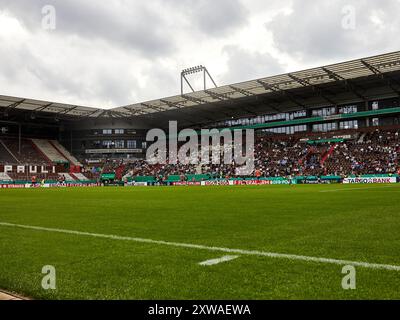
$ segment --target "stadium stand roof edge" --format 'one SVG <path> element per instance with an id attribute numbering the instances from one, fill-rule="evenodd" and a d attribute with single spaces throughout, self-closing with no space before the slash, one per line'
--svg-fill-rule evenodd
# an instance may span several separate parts
<path id="1" fill-rule="evenodd" d="M 112 110 L 106 110 L 97 108 L 67 104 L 33 99 L 25 98 L 15 97 L 0 95 L 0 109 L 3 113 L 7 113 L 13 110 L 23 110 L 28 111 L 33 113 L 31 114 L 40 113 L 49 113 L 55 116 L 91 117 L 110 116 L 116 116 Z"/>
<path id="2" fill-rule="evenodd" d="M 283 74 L 232 84 L 210 89 L 150 101 L 143 103 L 138 103 L 113 109 L 113 110 L 126 111 L 130 112 L 134 115 L 140 115 L 172 110 L 214 103 L 224 101 L 230 101 L 241 98 L 262 95 L 269 93 L 288 93 L 289 90 L 307 87 L 315 87 L 319 85 L 340 81 L 350 81 L 353 79 L 374 75 L 381 75 L 396 71 L 400 71 L 400 51 L 388 53 L 319 67 Z"/>
<path id="3" fill-rule="evenodd" d="M 221 103 L 233 103 L 238 102 L 245 98 L 254 98 L 281 95 L 298 107 L 302 107 L 302 102 L 290 93 L 297 89 L 311 88 L 327 101 L 336 104 L 330 97 L 329 92 L 321 89 L 321 85 L 328 85 L 334 83 L 345 82 L 353 92 L 356 97 L 365 100 L 353 80 L 359 78 L 374 76 L 385 78 L 390 82 L 391 78 L 387 74 L 400 71 L 400 51 L 389 53 L 304 70 L 262 78 L 190 93 L 109 109 L 104 109 L 23 98 L 0 95 L 0 110 L 4 115 L 12 110 L 23 110 L 33 113 L 48 113 L 55 117 L 66 118 L 127 118 L 156 114 L 167 111 L 178 111 L 192 107 L 199 107 Z M 400 88 L 392 89 L 399 94 Z M 399 82 L 393 81 L 399 87 Z"/>

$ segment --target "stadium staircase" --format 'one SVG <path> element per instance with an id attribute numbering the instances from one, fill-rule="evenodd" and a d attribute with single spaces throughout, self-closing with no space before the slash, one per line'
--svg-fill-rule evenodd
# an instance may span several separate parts
<path id="1" fill-rule="evenodd" d="M 9 153 L 13 155 L 19 164 L 40 165 L 48 165 L 52 163 L 35 145 L 32 140 L 28 139 L 21 139 L 21 148 L 19 148 L 19 143 L 17 139 L 2 139 L 3 144 L 8 151 L 9 149 Z"/>
<path id="2" fill-rule="evenodd" d="M 357 142 L 360 143 L 364 142 L 364 139 L 367 134 L 368 133 L 362 133 Z"/>
<path id="3" fill-rule="evenodd" d="M 8 164 L 19 163 L 19 161 L 15 156 L 5 144 L 1 139 L 0 142 L 0 162 L 4 164 Z"/>
<path id="4" fill-rule="evenodd" d="M 320 163 L 321 165 L 322 166 L 329 158 L 332 154 L 336 148 L 337 144 L 333 144 L 329 149 L 323 156 Z"/>
<path id="5" fill-rule="evenodd" d="M 75 173 L 71 174 L 73 173 L 69 174 L 77 179 L 75 180 L 84 181 L 89 181 L 89 179 L 81 173 Z"/>
<path id="6" fill-rule="evenodd" d="M 58 173 L 59 178 L 60 177 L 64 176 L 67 182 L 68 181 L 72 181 L 72 182 L 76 180 L 74 177 L 73 177 L 68 173 Z"/>
<path id="7" fill-rule="evenodd" d="M 68 150 L 57 141 L 55 140 L 51 140 L 50 142 L 57 151 L 65 158 L 74 166 L 78 166 L 82 167 L 82 165 Z"/>
<path id="8" fill-rule="evenodd" d="M 44 154 L 51 162 L 56 163 L 62 163 L 69 162 L 52 144 L 49 140 L 32 139 L 33 142 L 40 152 Z"/>

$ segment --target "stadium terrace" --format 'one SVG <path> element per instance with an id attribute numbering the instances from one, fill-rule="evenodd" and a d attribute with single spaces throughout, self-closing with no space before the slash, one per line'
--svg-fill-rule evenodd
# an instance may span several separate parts
<path id="1" fill-rule="evenodd" d="M 363 183 L 369 179 L 382 178 L 373 181 L 397 181 L 399 173 L 400 87 L 400 51 L 284 74 L 214 88 L 105 110 L 97 108 L 6 96 L 0 96 L 0 180 L 2 184 L 28 184 L 40 181 L 49 185 L 59 185 L 60 181 L 64 183 L 90 184 L 97 183 L 125 185 L 166 185 L 244 180 L 277 183 L 327 183 L 353 181 Z M 251 129 L 255 131 L 253 170 L 244 176 L 239 172 L 237 163 L 192 164 L 188 161 L 175 161 L 167 158 L 164 163 L 152 164 L 145 160 L 150 145 L 145 136 L 154 128 L 168 129 L 170 121 L 177 121 L 177 130 L 189 129 L 197 133 L 201 128 L 238 130 Z"/>

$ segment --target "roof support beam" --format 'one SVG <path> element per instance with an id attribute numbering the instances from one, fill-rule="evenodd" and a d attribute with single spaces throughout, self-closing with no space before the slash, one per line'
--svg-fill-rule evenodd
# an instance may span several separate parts
<path id="1" fill-rule="evenodd" d="M 241 104 L 240 107 L 240 109 L 246 112 L 251 115 L 255 116 L 259 115 L 254 112 L 248 109 L 249 106 L 250 108 L 252 107 L 248 104 Z M 232 105 L 232 101 L 229 101 L 226 100 L 222 101 L 223 105 L 229 110 L 226 111 L 238 111 L 231 107 Z M 220 112 L 226 116 L 231 117 L 232 115 L 225 112 Z"/>
<path id="2" fill-rule="evenodd" d="M 328 74 L 329 76 L 339 82 L 344 82 L 344 86 L 346 89 L 350 89 L 351 92 L 364 101 L 365 101 L 368 99 L 358 91 L 357 87 L 351 80 L 343 78 L 343 77 L 334 72 L 330 70 L 325 67 L 322 67 L 322 70 Z"/>
<path id="3" fill-rule="evenodd" d="M 157 107 L 147 103 L 141 103 L 141 105 L 147 108 L 160 112 L 166 111 L 166 109 L 159 107 Z"/>
<path id="4" fill-rule="evenodd" d="M 243 95 L 248 97 L 256 95 L 251 92 L 247 90 L 231 85 L 229 87 L 237 92 L 238 92 Z"/>
<path id="5" fill-rule="evenodd" d="M 271 85 L 263 81 L 259 80 L 256 81 L 261 84 L 266 90 L 270 90 L 275 93 L 278 94 L 285 96 L 295 104 L 300 107 L 302 108 L 306 107 L 294 97 L 294 95 L 287 91 L 281 89 L 275 85 Z"/>
<path id="6" fill-rule="evenodd" d="M 346 79 L 330 70 L 324 67 L 320 68 L 332 78 L 336 80 L 337 81 L 345 81 Z"/>
<path id="7" fill-rule="evenodd" d="M 135 116 L 147 114 L 147 113 L 139 109 L 134 110 L 128 107 L 122 107 L 130 113 L 133 115 L 131 116 Z"/>
<path id="8" fill-rule="evenodd" d="M 110 115 L 116 118 L 122 118 L 126 117 L 126 115 L 118 111 L 113 110 L 109 110 Z"/>
<path id="9" fill-rule="evenodd" d="M 206 104 L 210 103 L 206 101 L 199 98 L 197 98 L 190 96 L 186 95 L 182 95 L 183 98 L 189 101 L 191 101 L 195 103 Z M 221 114 L 227 117 L 231 117 L 232 115 L 222 111 L 219 111 Z M 210 121 L 214 121 L 215 120 L 209 119 Z"/>
<path id="10" fill-rule="evenodd" d="M 366 62 L 367 61 L 361 60 L 360 60 L 363 65 L 365 66 L 372 72 L 376 75 L 383 75 L 380 71 L 380 70 Z"/>
<path id="11" fill-rule="evenodd" d="M 209 90 L 205 90 L 206 93 L 213 97 L 214 95 L 215 97 L 215 98 L 226 103 L 227 101 L 229 104 L 228 100 L 232 100 L 224 95 L 223 95 L 215 93 Z M 188 100 L 196 103 L 201 102 L 199 103 L 205 104 L 209 102 L 203 100 L 199 98 L 195 98 L 190 96 L 184 95 L 182 97 Z M 242 107 L 242 109 L 250 114 L 256 115 L 255 113 Z M 232 115 L 225 112 L 220 111 L 221 113 L 222 114 L 228 117 L 232 117 Z M 230 108 L 231 112 L 233 109 Z"/>
<path id="12" fill-rule="evenodd" d="M 180 103 L 176 103 L 163 99 L 159 100 L 163 103 L 167 104 L 169 106 L 174 109 L 182 109 L 186 107 L 184 105 Z M 193 121 L 188 119 L 188 118 L 183 119 L 193 125 L 197 124 L 197 123 Z M 190 116 L 188 117 L 192 116 L 183 110 L 179 111 L 184 114 Z M 213 120 L 207 117 L 202 117 L 207 121 L 211 121 Z"/>
<path id="13" fill-rule="evenodd" d="M 104 110 L 100 112 L 96 117 L 97 118 L 104 117 L 102 116 L 107 116 L 113 118 L 119 118 L 114 115 L 118 115 L 119 113 L 115 111 L 109 110 Z M 97 111 L 99 111 L 98 109 Z"/>
<path id="14" fill-rule="evenodd" d="M 400 83 L 395 79 L 388 75 L 381 72 L 380 70 L 363 60 L 361 60 L 362 65 L 363 64 L 376 75 L 380 75 L 381 79 L 385 80 L 387 84 L 396 94 L 400 96 L 400 90 L 395 88 L 393 85 L 394 82 L 397 86 L 400 86 Z"/>
<path id="15" fill-rule="evenodd" d="M 209 94 L 211 97 L 217 100 L 224 101 L 229 100 L 233 100 L 226 94 L 221 94 L 214 92 L 210 90 L 205 90 L 205 93 Z"/>
<path id="16" fill-rule="evenodd" d="M 11 109 L 15 109 L 20 105 L 26 101 L 26 99 L 22 99 L 22 100 L 16 102 L 6 107 L 4 111 L 6 112 Z"/>
<path id="17" fill-rule="evenodd" d="M 208 102 L 199 98 L 196 98 L 191 96 L 185 95 L 181 95 L 181 97 L 189 101 L 196 103 L 204 104 L 208 103 Z"/>
<path id="18" fill-rule="evenodd" d="M 182 109 L 186 107 L 184 105 L 180 103 L 175 103 L 170 101 L 164 100 L 166 99 L 161 99 L 160 101 L 170 106 L 171 108 L 176 109 Z M 194 122 L 193 121 L 186 118 L 185 117 L 185 121 L 186 121 L 194 125 L 198 123 Z M 212 119 L 204 116 L 201 117 L 207 121 L 213 121 Z M 184 110 L 179 111 L 189 116 L 190 117 L 191 115 L 185 112 L 184 111 Z"/>
<path id="19" fill-rule="evenodd" d="M 48 104 L 41 106 L 31 111 L 38 112 L 45 111 L 45 110 L 54 104 L 55 103 L 48 103 Z"/>
<path id="20" fill-rule="evenodd" d="M 65 110 L 64 110 L 60 112 L 56 113 L 56 115 L 62 115 L 66 114 L 65 115 L 74 110 L 78 108 L 79 107 L 75 106 L 69 109 Z"/>
<path id="21" fill-rule="evenodd" d="M 95 114 L 95 113 L 99 112 L 99 110 L 96 110 L 92 111 L 83 115 L 80 116 L 80 118 L 88 118 Z"/>
<path id="22" fill-rule="evenodd" d="M 104 110 L 100 112 L 99 115 L 98 114 L 96 118 L 99 118 L 103 116 L 103 115 L 107 115 L 108 111 L 109 110 Z"/>
<path id="23" fill-rule="evenodd" d="M 315 91 L 317 92 L 319 96 L 326 100 L 328 102 L 333 105 L 337 105 L 337 103 L 325 95 L 323 90 L 310 83 L 309 81 L 305 79 L 301 79 L 297 77 L 292 74 L 289 74 L 287 75 L 295 81 L 299 83 L 304 87 L 310 87 Z"/>
<path id="24" fill-rule="evenodd" d="M 283 111 L 281 109 L 277 108 L 281 105 L 279 101 L 270 97 L 266 98 L 264 98 L 260 100 L 268 105 L 268 107 L 275 111 L 279 113 L 283 113 Z M 276 104 L 274 105 L 272 105 L 271 102 L 271 101 Z"/>
<path id="25" fill-rule="evenodd" d="M 170 107 L 176 109 L 180 109 L 184 107 L 185 107 L 185 106 L 179 103 L 175 103 L 170 101 L 168 101 L 164 99 L 159 100 L 163 103 L 167 104 Z"/>

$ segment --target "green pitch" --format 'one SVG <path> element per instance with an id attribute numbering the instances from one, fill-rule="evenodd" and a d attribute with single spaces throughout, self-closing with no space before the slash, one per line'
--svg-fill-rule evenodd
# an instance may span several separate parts
<path id="1" fill-rule="evenodd" d="M 372 264 L 400 266 L 400 185 L 340 185 L 306 186 L 292 186 L 191 187 L 125 188 L 0 190 L 0 288 L 39 299 L 400 299 L 400 271 L 373 268 Z M 346 260 L 368 263 L 370 267 L 356 266 L 356 290 L 342 289 L 342 265 L 318 261 L 300 260 L 296 258 L 272 257 L 246 253 L 256 252 Z M 44 265 L 56 267 L 56 290 L 44 290 L 41 285 L 44 276 L 41 272 Z M 227 256 L 239 256 L 235 259 L 212 265 L 199 265 L 202 262 Z M 27 229 L 3 223 L 48 228 L 52 230 Z M 210 247 L 244 250 L 232 252 L 212 251 Z M 65 232 L 65 230 L 86 232 L 86 234 Z M 147 242 L 139 239 L 148 239 L 166 242 Z M 113 235 L 128 238 L 112 238 Z M 59 233 L 52 229 L 63 229 Z"/>

